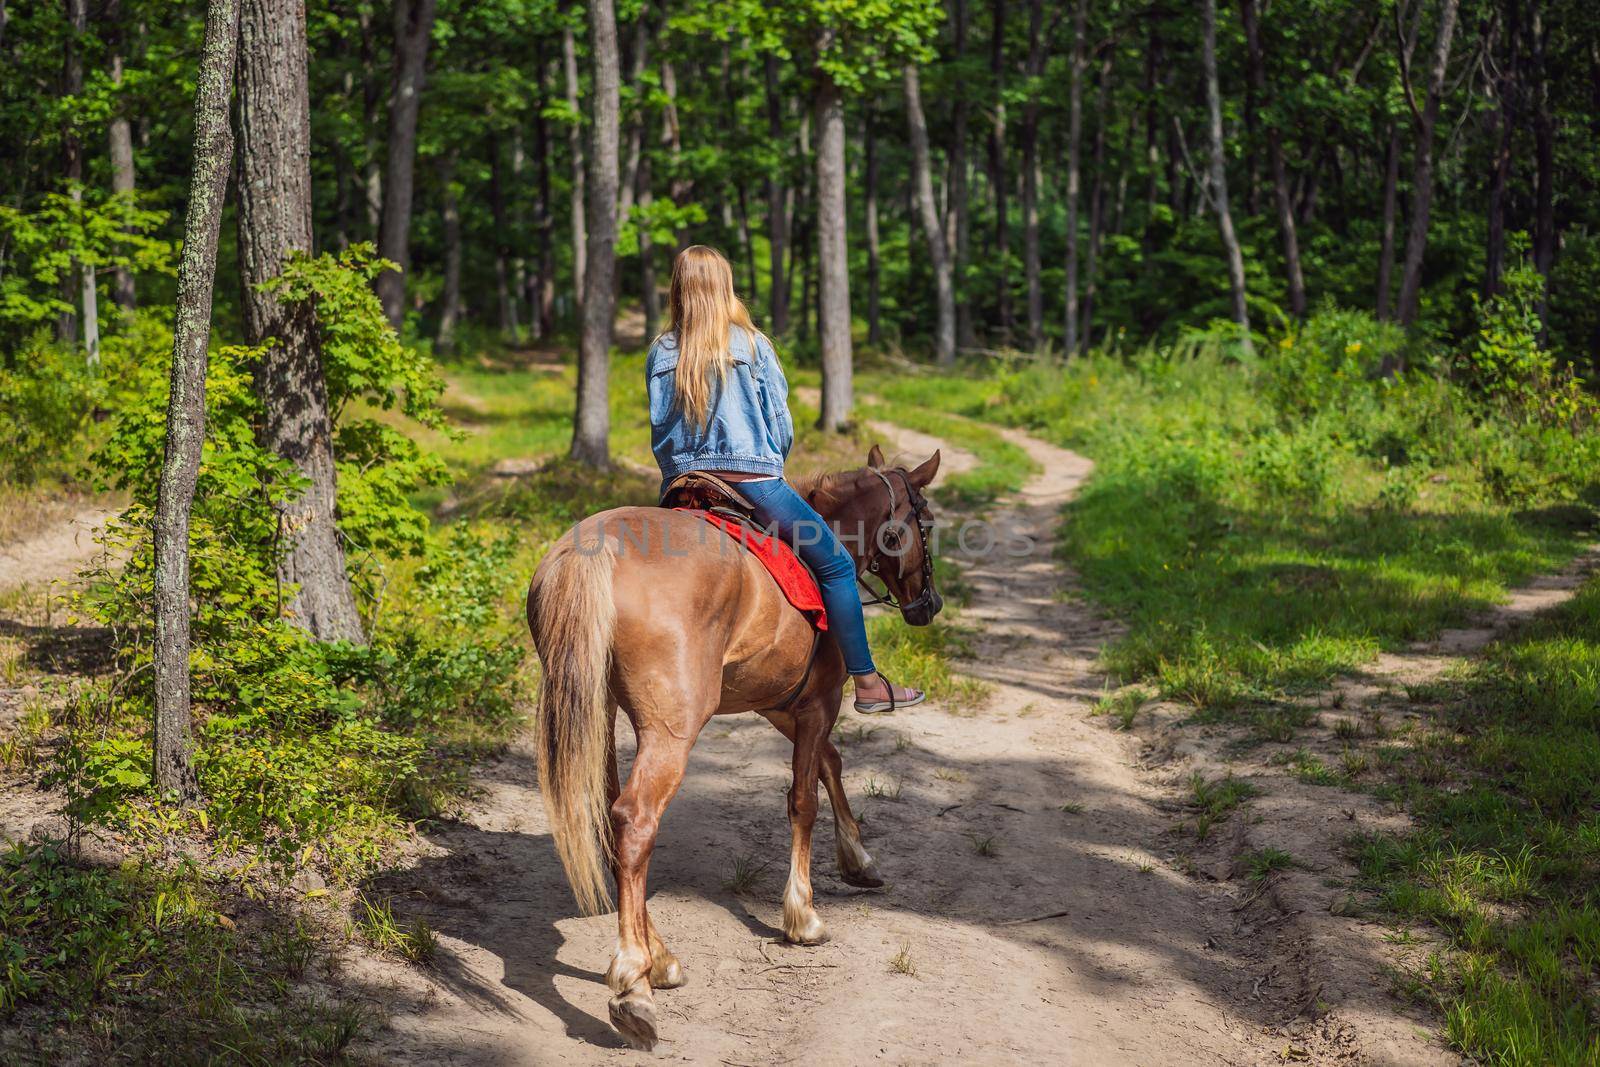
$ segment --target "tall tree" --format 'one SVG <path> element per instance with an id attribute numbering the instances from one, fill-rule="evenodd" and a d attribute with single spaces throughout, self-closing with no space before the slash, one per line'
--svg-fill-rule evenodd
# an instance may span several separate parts
<path id="1" fill-rule="evenodd" d="M 131 196 L 136 186 L 132 131 L 125 103 L 119 98 L 114 100 L 112 117 L 108 127 L 108 144 L 112 175 L 112 188 L 115 193 Z M 109 28 L 110 72 L 113 88 L 119 91 L 123 85 L 126 41 L 127 34 L 119 0 L 109 0 L 104 18 Z M 133 270 L 120 263 L 115 269 L 112 291 L 113 299 L 121 308 L 132 308 L 137 300 Z"/>
<path id="2" fill-rule="evenodd" d="M 1022 201 L 1027 329 L 1028 346 L 1035 349 L 1042 347 L 1044 338 L 1039 219 L 1039 188 L 1040 166 L 1038 157 L 1041 81 L 1045 56 L 1042 0 L 1029 0 L 1028 35 L 1029 44 L 1025 68 L 1027 95 L 1023 108 L 1020 137 L 1022 152 Z M 1073 154 L 1069 166 L 1069 229 L 1075 229 L 1076 186 L 1072 184 L 1076 171 L 1076 137 L 1069 131 Z M 1069 236 L 1073 296 L 1075 301 L 1076 243 Z M 1079 11 L 1083 8 L 1084 0 L 1079 1 Z"/>
<path id="3" fill-rule="evenodd" d="M 211 0 L 208 6 L 194 105 L 194 147 L 173 327 L 174 338 L 166 428 L 166 444 L 154 520 L 154 769 L 157 788 L 186 802 L 198 797 L 198 784 L 192 763 L 189 592 L 189 542 L 190 516 L 205 435 L 205 382 L 217 249 L 233 146 L 229 107 L 239 33 L 239 0 Z"/>
<path id="4" fill-rule="evenodd" d="M 1419 310 L 1423 265 L 1429 230 L 1434 174 L 1434 138 L 1445 87 L 1445 80 L 1460 0 L 1440 0 L 1437 34 L 1429 69 L 1425 99 L 1421 108 L 1417 106 L 1408 63 L 1402 67 L 1403 90 L 1412 116 L 1415 138 L 1410 217 L 1399 300 L 1399 316 L 1401 323 L 1408 325 L 1414 322 Z"/>
<path id="5" fill-rule="evenodd" d="M 585 290 L 586 264 L 588 245 L 585 222 L 586 200 L 586 167 L 583 140 L 583 114 L 581 110 L 575 32 L 568 21 L 562 30 L 562 58 L 567 109 L 569 155 L 571 164 L 570 216 L 573 262 L 573 289 L 581 295 Z"/>
<path id="6" fill-rule="evenodd" d="M 993 115 L 988 141 L 988 165 L 990 189 L 994 204 L 995 295 L 999 329 L 1002 339 L 1009 339 L 1013 326 L 1009 273 L 1006 152 L 1005 49 L 1006 0 L 991 0 L 990 74 L 993 97 Z"/>
<path id="7" fill-rule="evenodd" d="M 1227 262 L 1234 319 L 1240 327 L 1242 344 L 1247 350 L 1252 349 L 1242 254 L 1232 221 L 1226 174 L 1226 157 L 1216 56 L 1216 0 L 1203 0 L 1203 73 L 1206 91 L 1210 148 L 1210 187 Z"/>
<path id="8" fill-rule="evenodd" d="M 440 313 L 436 337 L 436 347 L 441 354 L 448 355 L 454 352 L 454 336 L 461 309 L 462 236 L 458 186 L 456 180 L 457 152 L 453 149 L 440 159 L 438 176 L 442 193 L 441 228 L 444 257 L 444 274 Z"/>
<path id="9" fill-rule="evenodd" d="M 394 0 L 395 66 L 389 116 L 383 204 L 378 245 L 379 254 L 397 264 L 400 270 L 381 273 L 375 284 L 387 318 L 397 330 L 402 326 L 404 315 L 405 276 L 410 264 L 409 237 L 412 207 L 418 120 L 425 77 L 429 42 L 435 15 L 436 0 Z"/>
<path id="10" fill-rule="evenodd" d="M 1265 122 L 1265 138 L 1282 242 L 1289 301 L 1291 313 L 1298 319 L 1306 314 L 1307 300 L 1299 249 L 1298 236 L 1282 143 L 1280 124 L 1275 113 Z M 1257 0 L 1239 0 L 1247 47 L 1248 79 L 1253 99 L 1259 100 L 1267 97 L 1265 65 Z"/>
<path id="11" fill-rule="evenodd" d="M 865 231 L 867 254 L 867 302 L 868 344 L 875 345 L 881 344 L 881 303 L 880 228 L 878 190 L 879 182 L 879 157 L 873 109 L 869 105 L 863 123 L 863 143 L 864 165 L 863 186 Z"/>
<path id="12" fill-rule="evenodd" d="M 922 105 L 917 64 L 907 63 L 904 70 L 905 96 L 912 153 L 915 191 L 935 280 L 937 323 L 935 339 L 935 354 L 940 365 L 949 366 L 954 364 L 956 343 L 955 304 L 950 262 L 946 246 L 944 229 L 934 195 L 927 129 Z"/>
<path id="13" fill-rule="evenodd" d="M 1079 224 L 1081 177 L 1082 103 L 1082 84 L 1087 63 L 1086 46 L 1087 0 L 1077 0 L 1074 11 L 1073 44 L 1070 61 L 1069 98 L 1069 113 L 1067 137 L 1066 214 L 1067 218 L 1063 350 L 1069 356 L 1075 354 L 1079 346 Z"/>
<path id="14" fill-rule="evenodd" d="M 952 277 L 955 289 L 957 344 L 971 347 L 975 341 L 971 302 L 966 278 L 970 255 L 970 186 L 967 157 L 969 130 L 970 101 L 967 92 L 957 92 L 952 108 L 951 131 L 947 153 L 949 204 L 947 215 L 947 245 L 952 251 Z M 968 0 L 951 0 L 954 61 L 964 75 L 968 23 Z"/>
<path id="15" fill-rule="evenodd" d="M 579 349 L 577 404 L 571 453 L 579 461 L 604 468 L 609 462 L 609 359 L 615 302 L 615 252 L 619 174 L 619 114 L 620 80 L 616 25 L 612 0 L 588 0 L 592 70 L 590 122 L 592 135 L 587 191 L 587 250 L 582 302 L 582 329 Z"/>
<path id="16" fill-rule="evenodd" d="M 286 541 L 278 573 L 285 586 L 297 589 L 288 607 L 288 618 L 321 640 L 364 640 L 335 519 L 337 479 L 320 343 L 309 305 L 287 305 L 261 287 L 280 274 L 291 255 L 312 249 L 312 195 L 310 165 L 310 114 L 307 75 L 306 13 L 303 0 L 242 0 L 238 57 L 238 107 L 240 150 L 238 239 L 245 330 L 248 343 L 268 346 L 254 369 L 254 387 L 262 407 L 258 435 L 263 445 L 290 462 L 307 485 L 281 507 L 280 526 Z"/>
<path id="17" fill-rule="evenodd" d="M 821 352 L 822 380 L 821 428 L 828 431 L 842 430 L 848 423 L 853 400 L 853 356 L 848 271 L 844 108 L 843 91 L 828 70 L 818 70 L 814 109 L 817 132 L 816 171 L 816 204 L 818 276 L 818 335 Z"/>
<path id="18" fill-rule="evenodd" d="M 784 178 L 784 169 L 781 161 L 770 165 L 766 186 L 769 253 L 769 327 L 774 333 L 783 334 L 788 330 L 790 282 L 785 270 L 785 257 L 789 235 L 789 212 L 792 195 Z M 769 51 L 764 59 L 765 99 L 769 138 L 772 144 L 783 144 L 783 119 L 779 59 Z"/>

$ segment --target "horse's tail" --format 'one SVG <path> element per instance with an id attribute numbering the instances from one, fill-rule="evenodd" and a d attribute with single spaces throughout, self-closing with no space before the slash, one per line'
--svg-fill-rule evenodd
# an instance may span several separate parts
<path id="1" fill-rule="evenodd" d="M 605 874 L 613 852 L 607 798 L 607 776 L 612 718 L 607 684 L 616 614 L 613 590 L 614 544 L 597 525 L 587 532 L 582 523 L 555 544 L 536 572 L 528 594 L 527 616 L 543 669 L 537 708 L 536 737 L 539 782 L 557 850 L 580 909 L 594 915 L 611 908 Z"/>

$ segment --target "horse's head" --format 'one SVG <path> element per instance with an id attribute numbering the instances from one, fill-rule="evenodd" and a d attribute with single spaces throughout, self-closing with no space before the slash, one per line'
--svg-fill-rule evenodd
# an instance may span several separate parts
<path id="1" fill-rule="evenodd" d="M 875 444 L 869 452 L 866 468 L 821 478 L 807 494 L 813 506 L 829 521 L 857 562 L 858 570 L 877 576 L 886 591 L 865 603 L 884 603 L 899 609 L 908 625 L 927 626 L 944 606 L 935 586 L 929 535 L 934 525 L 934 516 L 924 492 L 937 474 L 940 461 L 939 451 L 913 469 L 886 466 L 882 450 Z"/>

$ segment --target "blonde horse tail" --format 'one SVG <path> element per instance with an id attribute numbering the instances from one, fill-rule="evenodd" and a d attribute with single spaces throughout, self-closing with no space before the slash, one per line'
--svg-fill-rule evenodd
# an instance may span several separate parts
<path id="1" fill-rule="evenodd" d="M 586 914 L 599 914 L 611 908 L 605 873 L 613 855 L 606 779 L 612 721 L 608 682 L 616 614 L 612 578 L 616 548 L 597 526 L 586 535 L 581 523 L 553 547 L 536 572 L 528 596 L 528 619 L 543 669 L 536 714 L 536 740 L 539 783 L 557 851 L 578 904 Z"/>

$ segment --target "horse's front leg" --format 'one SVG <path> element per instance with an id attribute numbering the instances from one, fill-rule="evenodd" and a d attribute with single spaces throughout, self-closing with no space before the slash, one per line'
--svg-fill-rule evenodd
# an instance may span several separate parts
<path id="1" fill-rule="evenodd" d="M 843 881 L 850 885 L 861 888 L 878 888 L 886 884 L 875 862 L 863 845 L 860 828 L 851 810 L 842 782 L 842 759 L 836 747 L 826 737 L 822 744 L 822 781 L 827 791 L 834 816 L 836 853 Z"/>
<path id="2" fill-rule="evenodd" d="M 811 704 L 796 713 L 793 761 L 793 780 L 787 801 L 792 833 L 790 874 L 783 898 L 783 927 L 786 940 L 800 944 L 817 944 L 827 939 L 826 928 L 814 909 L 810 873 L 811 837 L 818 809 L 817 788 L 822 752 L 832 720 L 821 705 Z"/>

